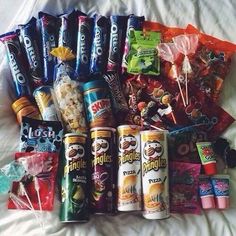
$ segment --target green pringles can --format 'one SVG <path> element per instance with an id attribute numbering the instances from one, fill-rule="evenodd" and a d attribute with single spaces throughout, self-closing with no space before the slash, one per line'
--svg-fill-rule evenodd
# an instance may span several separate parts
<path id="1" fill-rule="evenodd" d="M 61 175 L 61 201 L 60 218 L 61 222 L 87 222 L 89 219 L 88 191 L 87 187 L 88 185 L 88 172 L 87 159 L 86 146 L 87 136 L 83 134 L 68 133 L 64 137 L 64 146 L 61 157 L 62 159 L 62 167 L 63 167 Z"/>

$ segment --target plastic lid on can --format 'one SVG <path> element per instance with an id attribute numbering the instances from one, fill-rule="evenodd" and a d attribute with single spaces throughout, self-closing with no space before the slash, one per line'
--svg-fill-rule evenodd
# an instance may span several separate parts
<path id="1" fill-rule="evenodd" d="M 104 130 L 113 131 L 111 132 L 116 132 L 116 129 L 111 127 L 93 127 L 95 128 L 91 128 L 90 131 L 90 132 Z"/>
<path id="2" fill-rule="evenodd" d="M 106 81 L 101 78 L 101 79 L 93 81 L 88 82 L 83 85 L 83 90 L 84 92 L 91 89 L 96 88 L 106 88 L 107 86 L 107 85 Z"/>
<path id="3" fill-rule="evenodd" d="M 65 134 L 63 138 L 75 136 L 78 136 L 87 137 L 87 135 L 83 133 L 69 133 Z"/>
<path id="4" fill-rule="evenodd" d="M 31 106 L 32 105 L 28 98 L 26 97 L 21 97 L 12 104 L 12 109 L 13 109 L 15 113 L 17 113 L 23 108 L 27 106 Z"/>
<path id="5" fill-rule="evenodd" d="M 144 130 L 139 132 L 141 133 L 139 134 L 152 133 L 169 133 L 169 131 L 167 130 Z"/>

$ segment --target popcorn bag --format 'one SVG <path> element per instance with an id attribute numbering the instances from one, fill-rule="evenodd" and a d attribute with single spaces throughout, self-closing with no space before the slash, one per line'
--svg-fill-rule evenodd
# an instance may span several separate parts
<path id="1" fill-rule="evenodd" d="M 52 50 L 51 54 L 59 58 L 62 62 L 55 66 L 54 77 L 54 84 L 53 84 L 55 95 L 58 105 L 58 107 L 61 113 L 63 123 L 65 128 L 67 132 L 86 133 L 87 128 L 86 123 L 84 110 L 83 99 L 82 92 L 81 94 L 79 83 L 76 79 L 77 77 L 75 72 L 71 66 L 68 63 L 69 60 L 74 59 L 74 55 L 69 48 L 59 47 L 53 50 Z"/>

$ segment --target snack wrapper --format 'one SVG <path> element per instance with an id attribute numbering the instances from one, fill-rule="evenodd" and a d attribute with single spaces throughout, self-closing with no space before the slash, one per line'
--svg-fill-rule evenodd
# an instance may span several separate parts
<path id="1" fill-rule="evenodd" d="M 52 54 L 59 57 L 62 62 L 58 64 L 55 68 L 55 72 L 54 89 L 55 95 L 57 102 L 62 118 L 65 127 L 67 132 L 86 133 L 87 128 L 86 125 L 85 113 L 84 108 L 82 92 L 80 90 L 79 82 L 75 79 L 77 79 L 75 72 L 72 67 L 71 68 L 67 61 L 75 57 L 72 55 L 71 51 L 67 48 L 60 47 L 53 50 Z"/>
<path id="2" fill-rule="evenodd" d="M 22 152 L 59 152 L 61 145 L 63 133 L 63 129 L 61 123 L 57 121 L 44 121 L 33 119 L 27 117 L 23 117 L 22 119 L 20 135 L 20 144 L 19 151 Z"/>
<path id="3" fill-rule="evenodd" d="M 170 172 L 169 170 L 170 176 L 170 211 L 173 213 L 183 213 L 200 214 L 200 207 L 198 197 L 198 189 L 199 177 L 201 166 L 201 164 L 182 163 L 178 162 L 170 162 Z"/>
<path id="4" fill-rule="evenodd" d="M 34 156 L 43 160 L 43 168 L 41 172 L 37 174 L 38 184 L 39 189 L 40 193 L 40 199 L 42 207 L 42 210 L 47 211 L 52 211 L 54 206 L 54 198 L 55 192 L 56 176 L 58 165 L 58 154 L 56 153 L 41 152 L 33 153 L 20 152 L 15 154 L 15 160 L 19 161 L 31 158 Z M 35 210 L 40 210 L 36 189 L 35 191 L 35 180 L 33 176 L 27 173 L 25 177 L 21 181 L 23 184 Z M 12 191 L 18 198 L 27 203 L 28 203 L 26 196 L 22 193 L 18 182 L 13 182 Z M 17 204 L 10 199 L 8 201 L 8 209 L 15 209 L 28 210 L 25 205 Z"/>

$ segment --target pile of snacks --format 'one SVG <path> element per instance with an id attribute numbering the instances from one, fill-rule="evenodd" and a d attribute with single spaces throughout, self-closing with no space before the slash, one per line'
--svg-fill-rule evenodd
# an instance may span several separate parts
<path id="1" fill-rule="evenodd" d="M 223 41 L 202 33 L 189 24 L 186 29 L 168 27 L 155 22 L 145 21 L 144 17 L 134 15 L 105 17 L 97 14 L 92 17 L 74 9 L 71 13 L 55 17 L 43 12 L 39 12 L 39 19 L 33 18 L 25 25 L 20 25 L 18 30 L 0 36 L 0 39 L 5 45 L 15 88 L 15 101 L 11 104 L 21 128 L 19 150 L 15 157 L 14 166 L 22 167 L 20 178 L 9 178 L 14 168 L 9 168 L 8 173 L 0 168 L 1 193 L 9 193 L 8 209 L 31 209 L 42 227 L 44 223 L 38 217 L 34 210 L 52 210 L 57 168 L 60 179 L 60 195 L 61 205 L 60 218 L 62 222 L 87 222 L 91 213 L 115 214 L 119 211 L 143 211 L 143 216 L 148 219 L 163 219 L 169 217 L 171 213 L 190 213 L 199 214 L 201 208 L 206 209 L 214 208 L 225 209 L 229 207 L 229 175 L 217 175 L 216 156 L 220 155 L 231 168 L 235 166 L 235 151 L 229 148 L 229 143 L 218 138 L 235 120 L 217 104 L 225 79 L 230 70 L 231 58 L 236 49 L 236 45 Z M 222 144 L 223 148 L 219 149 L 218 144 Z"/>

